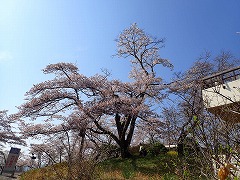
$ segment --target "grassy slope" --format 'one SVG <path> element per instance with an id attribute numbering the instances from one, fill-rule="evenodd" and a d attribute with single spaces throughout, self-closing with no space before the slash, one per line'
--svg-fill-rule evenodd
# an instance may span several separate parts
<path id="1" fill-rule="evenodd" d="M 176 175 L 175 174 L 175 168 L 177 159 L 174 157 L 167 155 L 159 155 L 161 156 L 149 157 L 134 157 L 130 159 L 114 159 L 108 160 L 102 163 L 99 167 L 100 170 L 97 172 L 100 172 L 100 179 L 178 179 Z"/>
<path id="2" fill-rule="evenodd" d="M 166 154 L 152 157 L 151 156 L 141 157 L 135 157 L 127 159 L 121 159 L 119 158 L 107 160 L 103 162 L 96 167 L 95 175 L 94 179 L 133 179 L 172 179 L 178 179 L 175 173 L 178 160 L 177 161 L 177 156 L 173 155 Z M 24 173 L 21 177 L 22 180 L 33 180 L 44 179 L 57 179 L 53 170 L 50 166 L 45 168 L 37 169 Z M 63 166 L 58 165 L 54 168 L 59 170 L 59 172 L 63 172 Z"/>

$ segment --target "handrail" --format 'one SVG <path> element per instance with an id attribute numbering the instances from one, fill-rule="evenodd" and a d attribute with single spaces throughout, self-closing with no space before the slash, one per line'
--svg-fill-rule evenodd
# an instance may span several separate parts
<path id="1" fill-rule="evenodd" d="M 217 86 L 217 85 L 221 85 L 228 82 L 234 81 L 238 79 L 240 79 L 240 66 L 236 67 L 231 69 L 220 72 L 206 77 L 202 79 L 202 89 L 205 89 Z"/>

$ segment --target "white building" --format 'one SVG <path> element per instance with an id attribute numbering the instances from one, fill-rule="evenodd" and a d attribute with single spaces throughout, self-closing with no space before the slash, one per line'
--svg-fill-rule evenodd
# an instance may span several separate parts
<path id="1" fill-rule="evenodd" d="M 235 68 L 234 68 L 212 75 L 207 77 L 203 79 L 202 94 L 203 99 L 205 107 L 209 110 L 208 111 L 218 116 L 222 119 L 226 121 L 230 121 L 235 123 L 239 123 L 240 121 L 240 66 Z"/>

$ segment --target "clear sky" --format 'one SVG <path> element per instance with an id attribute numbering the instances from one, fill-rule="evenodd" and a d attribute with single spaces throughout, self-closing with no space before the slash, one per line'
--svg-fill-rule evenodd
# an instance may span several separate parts
<path id="1" fill-rule="evenodd" d="M 235 33 L 240 31 L 240 0 L 147 0 L 99 0 L 0 0 L 0 110 L 6 109 L 11 113 L 17 112 L 15 106 L 18 106 L 24 102 L 24 94 L 35 84 L 43 81 L 50 77 L 43 74 L 41 70 L 50 63 L 65 62 L 77 63 L 81 73 L 89 76 L 101 72 L 101 68 L 108 68 L 112 73 L 113 78 L 127 80 L 128 72 L 130 66 L 128 62 L 112 57 L 116 50 L 116 44 L 114 41 L 122 30 L 136 22 L 140 28 L 144 29 L 147 33 L 160 38 L 166 38 L 166 46 L 161 51 L 162 57 L 167 58 L 173 63 L 175 67 L 174 71 L 186 70 L 196 59 L 202 53 L 207 50 L 211 51 L 214 55 L 218 54 L 221 50 L 231 51 L 235 57 L 240 57 L 240 34 Z M 162 73 L 163 78 L 169 80 L 173 73 L 165 69 Z"/>

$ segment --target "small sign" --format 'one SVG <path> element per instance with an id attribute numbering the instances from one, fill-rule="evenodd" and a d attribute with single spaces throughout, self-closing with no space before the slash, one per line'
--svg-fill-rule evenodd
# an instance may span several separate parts
<path id="1" fill-rule="evenodd" d="M 16 148 L 11 147 L 6 163 L 3 170 L 3 173 L 13 173 L 15 172 L 15 168 L 18 158 L 20 154 L 20 150 L 22 149 Z"/>

